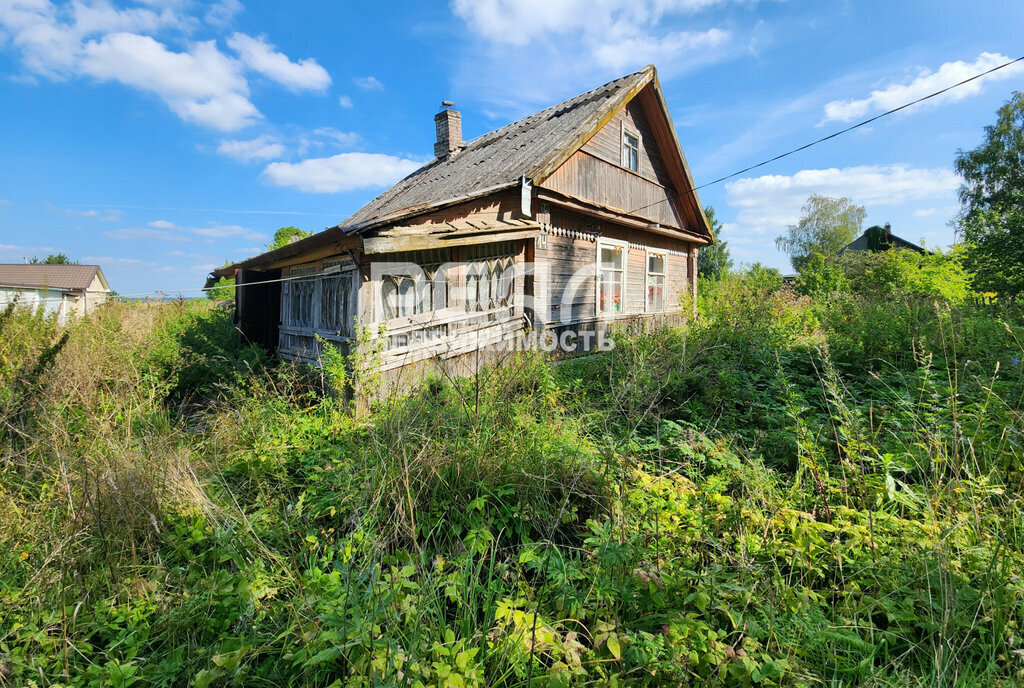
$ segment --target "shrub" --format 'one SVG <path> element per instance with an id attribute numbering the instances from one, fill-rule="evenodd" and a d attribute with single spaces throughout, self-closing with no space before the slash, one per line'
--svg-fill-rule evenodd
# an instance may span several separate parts
<path id="1" fill-rule="evenodd" d="M 840 258 L 847 279 L 853 292 L 868 297 L 884 300 L 909 297 L 941 300 L 956 306 L 962 305 L 971 293 L 970 277 L 963 267 L 958 252 L 945 253 L 937 252 L 923 254 L 908 250 L 889 250 L 881 252 L 848 252 Z"/>
<path id="2" fill-rule="evenodd" d="M 809 259 L 805 267 L 800 273 L 796 283 L 796 290 L 800 294 L 818 299 L 825 299 L 834 294 L 849 291 L 849 286 L 842 268 L 837 262 L 818 253 L 813 253 Z"/>

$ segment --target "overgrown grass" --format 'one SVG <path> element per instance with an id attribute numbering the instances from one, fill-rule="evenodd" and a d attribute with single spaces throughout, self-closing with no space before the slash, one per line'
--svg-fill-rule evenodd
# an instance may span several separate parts
<path id="1" fill-rule="evenodd" d="M 557 365 L 526 355 L 458 381 L 439 375 L 405 398 L 384 398 L 362 414 L 321 391 L 307 372 L 239 346 L 226 314 L 205 303 L 115 305 L 64 330 L 38 314 L 11 310 L 0 320 L 0 684 L 50 686 L 916 685 L 1015 686 L 1024 678 L 1020 626 L 1024 614 L 1020 333 L 1018 317 L 912 298 L 873 301 L 868 294 L 804 298 L 738 276 L 702 289 L 701 317 L 684 328 L 618 334 L 614 351 Z"/>

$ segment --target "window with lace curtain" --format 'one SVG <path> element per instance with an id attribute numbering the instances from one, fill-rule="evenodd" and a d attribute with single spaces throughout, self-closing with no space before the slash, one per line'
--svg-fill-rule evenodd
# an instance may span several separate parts
<path id="1" fill-rule="evenodd" d="M 666 264 L 666 257 L 664 253 L 649 251 L 647 255 L 647 311 L 662 311 L 665 307 Z"/>
<path id="2" fill-rule="evenodd" d="M 626 256 L 627 245 L 623 242 L 607 239 L 599 239 L 597 243 L 597 311 L 599 315 L 620 313 L 624 311 L 624 295 Z"/>

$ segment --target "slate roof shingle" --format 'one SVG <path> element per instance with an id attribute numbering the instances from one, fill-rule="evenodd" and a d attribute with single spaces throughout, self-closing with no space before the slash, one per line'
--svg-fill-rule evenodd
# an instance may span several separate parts
<path id="1" fill-rule="evenodd" d="M 355 228 L 399 212 L 451 199 L 461 198 L 483 190 L 516 183 L 533 168 L 569 145 L 583 125 L 593 118 L 609 100 L 647 75 L 654 67 L 648 67 L 643 70 L 620 78 L 467 142 L 457 153 L 444 159 L 435 159 L 397 183 L 338 225 L 342 228 Z"/>

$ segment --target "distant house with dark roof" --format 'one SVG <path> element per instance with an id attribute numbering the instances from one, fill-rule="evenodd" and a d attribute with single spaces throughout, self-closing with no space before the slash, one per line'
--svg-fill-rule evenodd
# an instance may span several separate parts
<path id="1" fill-rule="evenodd" d="M 242 335 L 286 357 L 317 360 L 322 340 L 348 349 L 362 325 L 379 344 L 381 369 L 398 369 L 429 358 L 453 359 L 506 340 L 525 330 L 561 335 L 572 329 L 585 347 L 613 323 L 637 319 L 660 320 L 680 318 L 695 294 L 697 249 L 713 240 L 653 66 L 644 69 L 464 143 L 461 116 L 446 103 L 435 117 L 435 158 L 334 227 L 288 245 L 213 272 L 211 279 L 236 276 L 236 315 Z"/>
<path id="2" fill-rule="evenodd" d="M 840 254 L 850 251 L 882 251 L 892 249 L 902 249 L 914 251 L 920 253 L 927 253 L 926 249 L 891 233 L 891 225 L 887 222 L 884 227 L 874 226 L 868 229 L 849 244 L 840 250 Z"/>
<path id="3" fill-rule="evenodd" d="M 0 264 L 0 309 L 13 302 L 33 308 L 42 308 L 48 313 L 56 313 L 61 323 L 65 322 L 70 315 L 83 316 L 89 314 L 99 305 L 105 302 L 111 290 L 100 267 L 95 265 L 39 264 Z"/>

